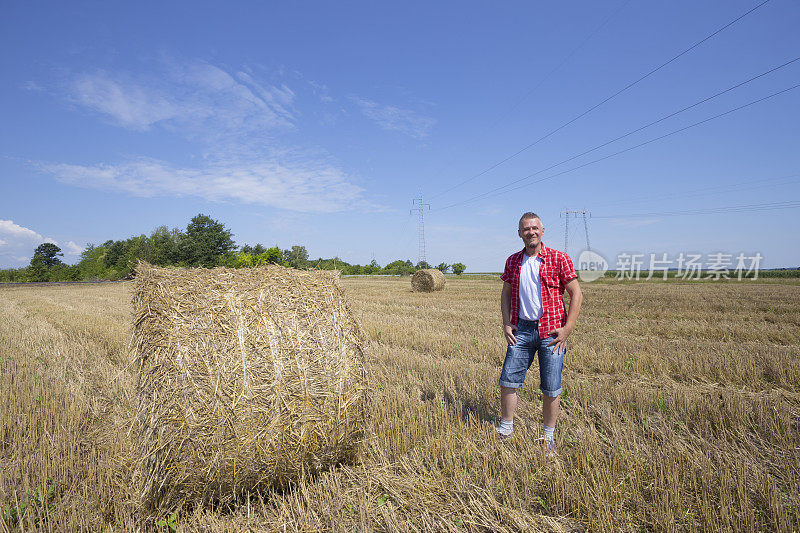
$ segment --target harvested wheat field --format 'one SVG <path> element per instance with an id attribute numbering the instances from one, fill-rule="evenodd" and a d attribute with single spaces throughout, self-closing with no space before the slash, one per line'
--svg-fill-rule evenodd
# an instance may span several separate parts
<path id="1" fill-rule="evenodd" d="M 447 290 L 426 294 L 412 292 L 407 278 L 352 278 L 341 282 L 368 338 L 364 348 L 370 389 L 366 439 L 355 460 L 306 476 L 286 488 L 247 494 L 231 506 L 191 505 L 143 519 L 129 467 L 134 458 L 131 420 L 137 409 L 136 371 L 128 348 L 132 333 L 131 283 L 0 288 L 0 530 L 40 531 L 174 529 L 181 531 L 419 531 L 440 530 L 463 531 L 790 531 L 800 529 L 800 284 L 797 280 L 709 283 L 603 281 L 583 285 L 586 301 L 566 358 L 562 410 L 556 435 L 561 457 L 553 464 L 534 444 L 541 414 L 534 378 L 521 395 L 514 439 L 497 443 L 492 427 L 498 416 L 499 392 L 496 385 L 504 350 L 499 313 L 500 281 L 450 277 Z"/>

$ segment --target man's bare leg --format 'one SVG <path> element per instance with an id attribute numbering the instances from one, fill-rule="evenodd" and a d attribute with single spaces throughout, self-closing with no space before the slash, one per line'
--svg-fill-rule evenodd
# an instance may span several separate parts
<path id="1" fill-rule="evenodd" d="M 503 387 L 501 385 L 501 419 L 508 421 L 512 421 L 513 419 L 517 404 L 517 388 Z"/>
<path id="2" fill-rule="evenodd" d="M 549 397 L 543 394 L 543 417 L 542 438 L 547 450 L 547 454 L 550 458 L 556 456 L 554 445 L 554 432 L 560 404 L 559 397 Z"/>
<path id="3" fill-rule="evenodd" d="M 553 397 L 543 396 L 543 424 L 551 428 L 555 428 L 556 423 L 559 411 L 559 397 L 551 398 Z"/>
<path id="4" fill-rule="evenodd" d="M 517 396 L 515 388 L 503 387 L 501 385 L 501 417 L 500 424 L 495 429 L 502 439 L 510 437 L 513 431 L 513 418 L 517 403 Z"/>

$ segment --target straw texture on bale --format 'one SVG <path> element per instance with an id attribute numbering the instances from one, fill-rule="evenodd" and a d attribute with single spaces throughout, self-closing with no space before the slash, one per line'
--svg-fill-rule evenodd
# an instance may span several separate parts
<path id="1" fill-rule="evenodd" d="M 138 367 L 135 478 L 145 508 L 212 502 L 226 504 L 251 491 L 284 485 L 310 472 L 353 459 L 363 435 L 367 391 L 362 346 L 364 336 L 359 325 L 348 308 L 336 272 L 304 272 L 277 266 L 252 269 L 163 269 L 140 262 L 134 282 L 134 355 Z"/>
<path id="2" fill-rule="evenodd" d="M 413 291 L 420 292 L 431 292 L 444 289 L 445 285 L 445 276 L 439 269 L 422 269 L 415 272 L 411 281 Z"/>

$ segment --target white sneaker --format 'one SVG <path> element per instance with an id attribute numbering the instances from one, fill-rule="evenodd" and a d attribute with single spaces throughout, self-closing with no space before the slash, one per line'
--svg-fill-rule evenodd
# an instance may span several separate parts
<path id="1" fill-rule="evenodd" d="M 543 437 L 538 437 L 535 442 L 543 447 L 544 452 L 546 457 L 551 458 L 557 458 L 558 456 L 555 443 L 553 440 L 547 440 Z"/>
<path id="2" fill-rule="evenodd" d="M 509 432 L 507 432 L 499 427 L 495 426 L 496 435 L 499 440 L 506 440 L 511 438 L 513 434 L 513 430 Z"/>

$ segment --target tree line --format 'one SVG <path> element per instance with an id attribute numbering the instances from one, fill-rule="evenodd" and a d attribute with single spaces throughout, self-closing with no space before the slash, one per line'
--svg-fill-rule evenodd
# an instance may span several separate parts
<path id="1" fill-rule="evenodd" d="M 36 248 L 29 266 L 15 269 L 0 269 L 0 282 L 86 281 L 91 280 L 117 280 L 130 278 L 138 261 L 143 260 L 159 266 L 198 267 L 210 268 L 220 266 L 243 268 L 274 264 L 299 269 L 341 270 L 343 274 L 362 275 L 409 275 L 421 268 L 436 268 L 446 273 L 450 271 L 460 276 L 466 268 L 462 263 L 441 263 L 433 267 L 424 261 L 414 264 L 409 260 L 398 259 L 382 267 L 374 260 L 367 265 L 351 264 L 336 257 L 328 259 L 310 259 L 306 247 L 296 245 L 284 250 L 278 246 L 266 247 L 261 244 L 236 246 L 231 233 L 222 223 L 202 214 L 192 218 L 185 230 L 160 226 L 149 235 L 142 234 L 123 240 L 109 240 L 100 245 L 89 244 L 81 254 L 77 265 L 68 265 L 62 261 L 63 254 L 58 246 L 52 243 L 42 243 Z"/>

